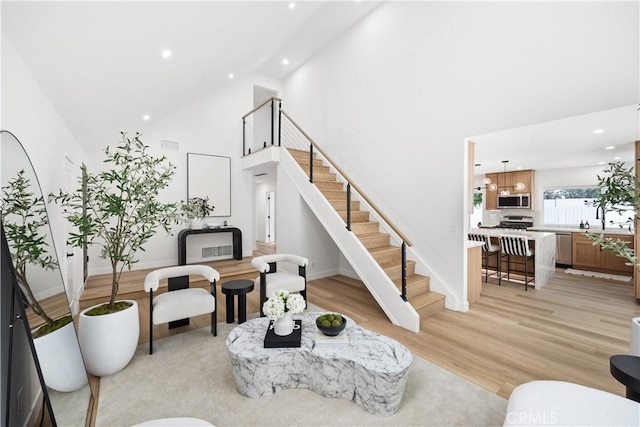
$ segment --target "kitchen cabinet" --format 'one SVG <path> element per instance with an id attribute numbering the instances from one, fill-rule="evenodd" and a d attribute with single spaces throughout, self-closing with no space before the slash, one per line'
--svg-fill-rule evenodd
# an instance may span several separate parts
<path id="1" fill-rule="evenodd" d="M 572 263 L 574 268 L 592 269 L 591 270 L 612 272 L 620 274 L 631 274 L 633 271 L 633 267 L 625 265 L 626 259 L 617 256 L 613 253 L 607 251 L 603 251 L 599 245 L 593 245 L 593 242 L 586 233 L 573 233 L 573 248 Z M 621 239 L 629 243 L 633 247 L 633 235 L 605 234 L 605 238 Z"/>
<path id="2" fill-rule="evenodd" d="M 500 191 L 507 188 L 512 194 L 529 193 L 530 195 L 531 210 L 533 207 L 534 185 L 534 170 L 522 170 L 518 171 L 486 174 L 485 177 L 490 179 L 492 183 L 497 184 L 499 188 L 495 191 L 491 191 L 488 187 L 485 191 L 485 208 L 488 210 L 497 210 L 497 197 Z M 524 183 L 524 189 L 520 190 L 515 189 L 515 183 Z"/>
<path id="3" fill-rule="evenodd" d="M 485 210 L 497 210 L 497 197 L 498 191 L 493 191 L 488 188 L 486 188 L 484 196 L 485 196 Z M 492 183 L 498 184 L 498 173 L 492 173 L 490 174 L 486 174 L 485 177 L 490 179 Z"/>

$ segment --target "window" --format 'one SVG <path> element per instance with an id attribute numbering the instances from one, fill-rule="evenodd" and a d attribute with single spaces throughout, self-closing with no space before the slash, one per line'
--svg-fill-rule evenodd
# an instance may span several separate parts
<path id="1" fill-rule="evenodd" d="M 578 226 L 581 222 L 589 222 L 590 227 L 594 229 L 601 229 L 602 225 L 602 214 L 597 212 L 594 202 L 600 193 L 600 188 L 596 187 L 587 187 L 585 188 L 570 188 L 552 189 L 544 190 L 543 197 L 544 201 L 543 206 L 543 223 L 546 225 L 561 225 Z M 626 223 L 627 219 L 633 218 L 633 212 L 629 211 L 621 215 L 616 212 L 610 211 L 606 211 L 606 228 L 618 228 L 620 223 Z"/>

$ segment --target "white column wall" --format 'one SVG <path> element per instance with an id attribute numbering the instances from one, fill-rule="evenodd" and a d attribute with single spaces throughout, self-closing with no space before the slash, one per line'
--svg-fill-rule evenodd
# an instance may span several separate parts
<path id="1" fill-rule="evenodd" d="M 414 243 L 414 252 L 428 264 L 435 291 L 440 286 L 451 289 L 459 302 L 466 300 L 466 223 L 466 152 L 465 137 L 592 112 L 636 102 L 637 91 L 628 94 L 621 82 L 638 84 L 637 5 L 628 4 L 609 7 L 604 3 L 503 3 L 386 2 L 287 78 L 284 84 L 284 108 Z M 602 82 L 588 81 L 577 71 L 583 67 L 602 68 Z M 582 100 L 580 111 L 570 106 L 577 98 Z M 626 65 L 614 69 L 604 64 L 608 62 Z"/>

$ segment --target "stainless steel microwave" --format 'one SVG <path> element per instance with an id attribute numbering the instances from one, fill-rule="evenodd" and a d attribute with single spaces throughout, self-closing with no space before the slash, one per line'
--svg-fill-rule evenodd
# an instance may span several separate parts
<path id="1" fill-rule="evenodd" d="M 500 209 L 530 209 L 530 193 L 524 193 L 522 194 L 512 194 L 508 196 L 498 195 L 497 198 L 497 207 Z"/>

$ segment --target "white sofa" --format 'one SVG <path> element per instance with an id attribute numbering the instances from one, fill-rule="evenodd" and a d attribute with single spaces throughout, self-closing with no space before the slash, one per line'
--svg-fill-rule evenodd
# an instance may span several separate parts
<path id="1" fill-rule="evenodd" d="M 611 393 L 571 383 L 559 381 L 533 381 L 517 386 L 513 391 L 509 399 L 504 426 L 640 426 L 640 403 Z"/>

